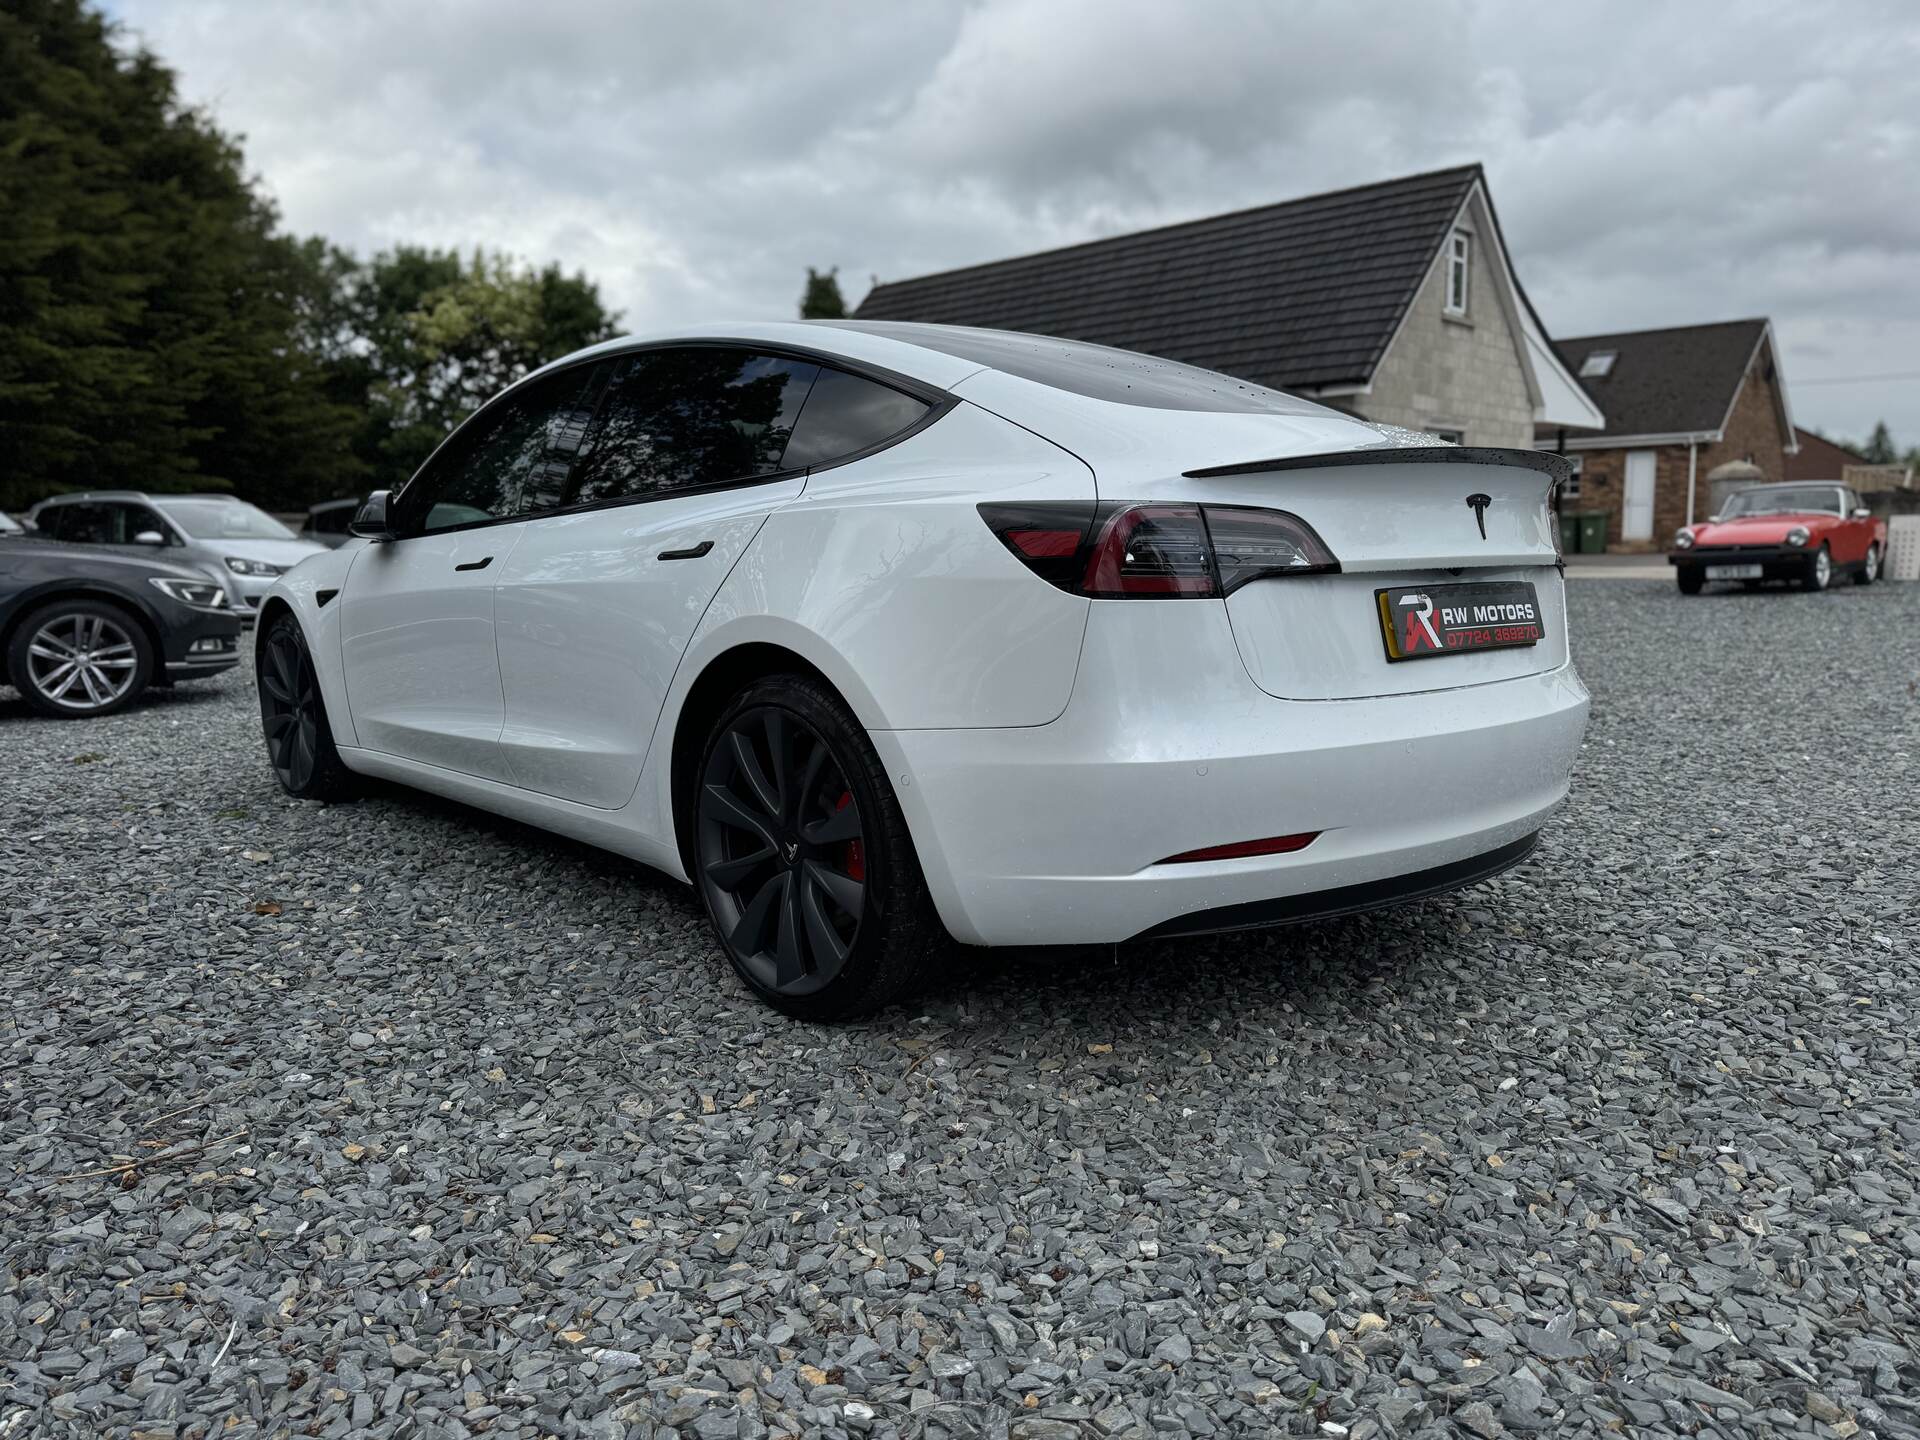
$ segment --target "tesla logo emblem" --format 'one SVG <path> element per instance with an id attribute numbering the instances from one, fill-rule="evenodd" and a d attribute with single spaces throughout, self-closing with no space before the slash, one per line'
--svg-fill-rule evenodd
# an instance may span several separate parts
<path id="1" fill-rule="evenodd" d="M 797 859 L 799 848 L 798 841 L 790 841 L 783 844 L 783 851 L 786 861 L 791 864 Z"/>
<path id="2" fill-rule="evenodd" d="M 1490 495 L 1482 493 L 1475 493 L 1467 496 L 1465 502 L 1474 511 L 1481 538 L 1486 539 L 1485 511 L 1492 502 Z"/>

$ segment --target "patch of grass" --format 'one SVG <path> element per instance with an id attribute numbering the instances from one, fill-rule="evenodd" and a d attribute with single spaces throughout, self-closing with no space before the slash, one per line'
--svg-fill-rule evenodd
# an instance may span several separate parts
<path id="1" fill-rule="evenodd" d="M 250 818 L 247 810 L 236 808 L 230 808 L 215 812 L 215 818 L 223 820 L 244 820 Z"/>
<path id="2" fill-rule="evenodd" d="M 109 757 L 103 752 L 85 752 L 71 757 L 71 764 L 88 764 L 104 760 Z"/>

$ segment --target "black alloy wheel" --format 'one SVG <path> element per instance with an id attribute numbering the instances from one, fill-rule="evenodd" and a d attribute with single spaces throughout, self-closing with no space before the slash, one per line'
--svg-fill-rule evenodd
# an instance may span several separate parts
<path id="1" fill-rule="evenodd" d="M 860 939 L 869 911 L 866 828 L 844 764 L 821 732 L 791 708 L 766 703 L 732 713 L 710 743 L 698 794 L 697 875 L 709 910 L 736 967 L 763 993 L 792 999 L 818 994 L 839 978 Z"/>
<path id="2" fill-rule="evenodd" d="M 260 651 L 257 663 L 257 680 L 263 727 L 270 763 L 283 790 L 299 798 L 327 800 L 340 798 L 349 789 L 351 778 L 335 748 L 313 662 L 299 625 L 289 614 L 275 621 Z"/>

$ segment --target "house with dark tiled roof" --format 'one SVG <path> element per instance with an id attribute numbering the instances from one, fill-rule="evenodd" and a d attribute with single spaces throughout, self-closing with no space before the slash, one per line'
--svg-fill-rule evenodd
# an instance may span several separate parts
<path id="1" fill-rule="evenodd" d="M 1466 444 L 1533 448 L 1536 427 L 1598 429 L 1606 423 L 1600 408 L 1567 370 L 1514 273 L 1481 167 L 1477 164 L 1254 208 L 918 278 L 877 284 L 857 309 L 857 318 L 970 325 L 1030 332 L 1120 347 L 1200 366 L 1312 398 L 1371 420 L 1427 432 Z"/>
<path id="2" fill-rule="evenodd" d="M 1784 476 L 1785 480 L 1827 481 L 1842 483 L 1847 468 L 1869 465 L 1866 458 L 1851 449 L 1803 427 L 1796 427 L 1797 452 L 1787 458 Z"/>
<path id="3" fill-rule="evenodd" d="M 1630 549 L 1663 548 L 1678 527 L 1709 515 L 1730 487 L 1790 479 L 1788 463 L 1799 447 L 1769 320 L 1756 319 L 1556 340 L 1559 356 L 1606 415 L 1604 429 L 1564 435 L 1542 426 L 1537 437 L 1541 446 L 1563 447 L 1580 465 L 1572 494 L 1563 495 L 1563 508 L 1607 512 L 1609 546 Z"/>

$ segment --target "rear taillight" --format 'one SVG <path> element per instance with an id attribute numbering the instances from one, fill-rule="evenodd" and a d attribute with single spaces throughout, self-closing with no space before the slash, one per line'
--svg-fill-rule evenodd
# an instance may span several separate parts
<path id="1" fill-rule="evenodd" d="M 1308 524 L 1287 512 L 1249 507 L 1164 503 L 982 504 L 979 513 L 1003 544 L 1033 572 L 1063 590 L 1093 598 L 1219 598 L 1256 579 L 1338 572 L 1339 562 Z"/>

